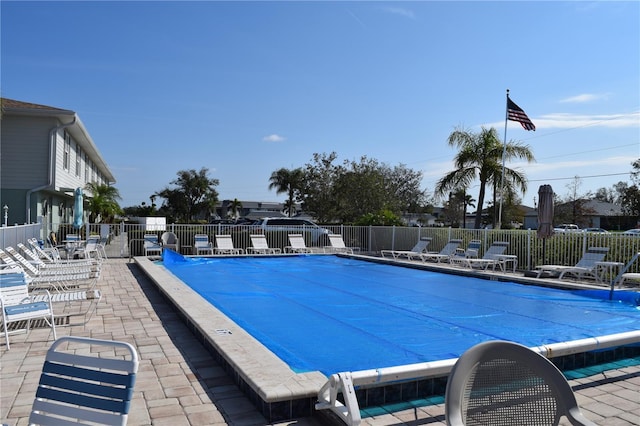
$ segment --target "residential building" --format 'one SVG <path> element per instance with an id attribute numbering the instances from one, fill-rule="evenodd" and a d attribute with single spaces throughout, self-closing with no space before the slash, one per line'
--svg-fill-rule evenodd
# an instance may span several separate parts
<path id="1" fill-rule="evenodd" d="M 70 223 L 73 217 L 74 193 L 75 188 L 83 188 L 85 198 L 93 195 L 84 189 L 87 183 L 106 184 L 110 185 L 115 183 L 115 178 L 76 112 L 64 109 L 4 98 L 0 98 L 0 206 L 8 206 L 8 224 L 21 223 L 34 223 L 40 221 L 50 223 Z M 85 220 L 89 215 L 85 210 Z"/>

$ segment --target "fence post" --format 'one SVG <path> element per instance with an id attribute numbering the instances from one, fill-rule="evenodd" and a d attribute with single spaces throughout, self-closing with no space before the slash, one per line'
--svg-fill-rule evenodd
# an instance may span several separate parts
<path id="1" fill-rule="evenodd" d="M 528 229 L 527 232 L 527 270 L 531 270 L 531 261 L 532 257 L 531 248 L 531 229 Z"/>
<path id="2" fill-rule="evenodd" d="M 125 225 L 123 220 L 120 224 L 120 229 L 119 233 L 120 237 L 120 257 L 124 257 L 125 253 L 125 248 L 128 243 L 127 244 L 128 236 L 129 235 L 125 235 Z"/>
<path id="3" fill-rule="evenodd" d="M 396 226 L 394 225 L 392 225 L 392 235 L 391 250 L 395 250 L 395 236 Z"/>

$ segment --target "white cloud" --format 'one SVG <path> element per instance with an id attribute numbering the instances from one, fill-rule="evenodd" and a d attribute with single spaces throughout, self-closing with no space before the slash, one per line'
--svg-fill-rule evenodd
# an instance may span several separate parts
<path id="1" fill-rule="evenodd" d="M 262 140 L 266 142 L 282 142 L 286 139 L 285 138 L 279 135 L 275 134 L 270 134 L 272 135 L 265 136 Z"/>
<path id="2" fill-rule="evenodd" d="M 570 129 L 584 127 L 623 128 L 636 128 L 640 127 L 640 111 L 624 114 L 596 114 L 592 115 L 565 113 L 554 113 L 537 116 L 528 115 L 535 125 L 537 130 L 555 128 Z M 504 128 L 504 121 L 481 124 L 487 128 L 493 127 L 498 128 Z M 509 129 L 522 129 L 520 123 L 513 121 L 509 121 L 508 124 Z"/>
<path id="3" fill-rule="evenodd" d="M 585 115 L 566 113 L 558 113 L 546 114 L 532 120 L 537 127 L 542 128 L 571 128 L 591 126 L 596 127 L 616 128 L 635 127 L 640 127 L 640 112 L 625 114 L 607 114 Z"/>
<path id="4" fill-rule="evenodd" d="M 607 94 L 581 94 L 579 95 L 570 97 L 562 99 L 558 102 L 563 103 L 583 103 L 590 102 L 603 99 L 607 99 L 609 95 Z"/>
<path id="5" fill-rule="evenodd" d="M 415 19 L 416 17 L 413 11 L 410 10 L 405 8 L 395 7 L 382 7 L 381 9 L 386 12 L 397 15 L 405 17 L 411 19 Z"/>

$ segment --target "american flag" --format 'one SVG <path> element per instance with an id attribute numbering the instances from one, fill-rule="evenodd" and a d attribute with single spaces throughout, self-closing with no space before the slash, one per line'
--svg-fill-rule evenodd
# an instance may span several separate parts
<path id="1" fill-rule="evenodd" d="M 528 131 L 532 130 L 535 131 L 535 126 L 523 110 L 517 105 L 509 98 L 507 96 L 507 104 L 508 120 L 520 122 L 523 128 Z"/>

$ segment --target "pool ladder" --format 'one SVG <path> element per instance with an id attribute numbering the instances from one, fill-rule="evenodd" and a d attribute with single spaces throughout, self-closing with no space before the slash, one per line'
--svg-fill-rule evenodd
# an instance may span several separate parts
<path id="1" fill-rule="evenodd" d="M 610 292 L 610 297 L 608 298 L 612 299 L 615 286 L 620 280 L 622 276 L 640 256 L 640 251 L 633 256 L 633 258 L 624 266 L 616 277 L 612 279 L 611 283 Z"/>

